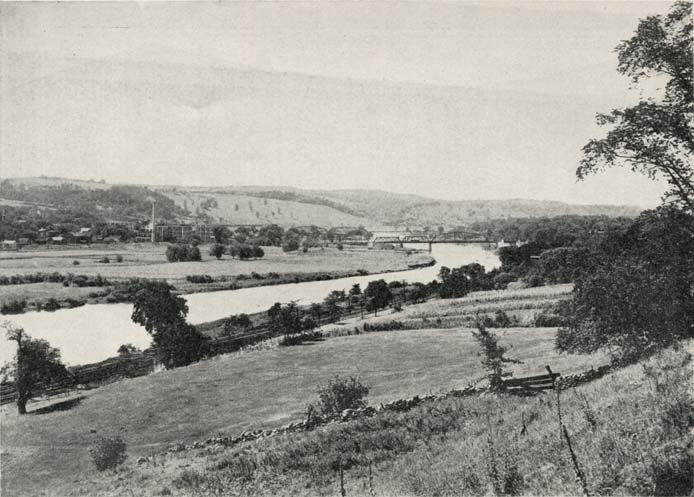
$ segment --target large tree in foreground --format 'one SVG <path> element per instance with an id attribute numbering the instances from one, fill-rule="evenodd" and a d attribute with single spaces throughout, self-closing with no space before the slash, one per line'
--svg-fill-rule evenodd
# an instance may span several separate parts
<path id="1" fill-rule="evenodd" d="M 7 339 L 17 343 L 17 352 L 14 360 L 3 368 L 3 375 L 12 380 L 17 392 L 17 405 L 19 414 L 26 414 L 26 404 L 38 391 L 41 386 L 48 386 L 53 382 L 63 380 L 69 377 L 67 370 L 60 360 L 60 353 L 58 349 L 51 347 L 47 340 L 33 339 L 22 329 L 7 322 L 1 326 L 7 330 Z"/>
<path id="2" fill-rule="evenodd" d="M 583 149 L 584 157 L 576 172 L 579 179 L 603 169 L 615 166 L 626 166 L 653 179 L 664 178 L 669 186 L 664 199 L 694 212 L 694 85 L 693 74 L 694 58 L 692 36 L 692 5 L 687 2 L 677 2 L 667 16 L 651 16 L 641 20 L 633 37 L 619 44 L 616 49 L 619 57 L 618 71 L 632 79 L 635 84 L 646 78 L 657 77 L 664 78 L 666 82 L 663 95 L 657 99 L 651 98 L 626 109 L 616 109 L 607 114 L 597 114 L 597 124 L 610 128 L 604 138 L 591 140 Z"/>
<path id="3" fill-rule="evenodd" d="M 171 292 L 172 288 L 168 283 L 161 281 L 146 281 L 135 296 L 132 320 L 136 323 L 142 325 L 153 338 L 154 346 L 160 361 L 168 369 L 187 365 L 200 359 L 206 355 L 208 347 L 208 339 L 193 326 L 186 322 L 188 307 L 184 298 L 175 295 Z"/>
<path id="4" fill-rule="evenodd" d="M 589 353 L 606 349 L 614 359 L 629 361 L 646 356 L 681 339 L 694 336 L 694 239 L 690 233 L 694 232 L 694 215 L 672 207 L 662 207 L 657 210 L 644 212 L 626 232 L 608 237 L 600 250 L 595 252 L 588 271 L 584 271 L 576 282 L 570 306 L 569 326 L 559 331 L 556 344 L 562 352 Z"/>

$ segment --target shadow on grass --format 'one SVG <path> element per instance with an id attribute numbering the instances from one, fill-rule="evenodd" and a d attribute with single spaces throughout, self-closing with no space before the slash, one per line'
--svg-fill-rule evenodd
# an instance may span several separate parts
<path id="1" fill-rule="evenodd" d="M 66 411 L 71 409 L 79 405 L 85 398 L 84 396 L 80 396 L 75 398 L 52 404 L 35 410 L 30 412 L 30 414 L 35 415 L 40 415 L 47 414 L 58 411 Z"/>

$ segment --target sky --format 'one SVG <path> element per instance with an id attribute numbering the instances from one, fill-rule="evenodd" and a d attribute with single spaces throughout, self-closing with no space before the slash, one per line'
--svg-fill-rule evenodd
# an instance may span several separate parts
<path id="1" fill-rule="evenodd" d="M 604 132 L 594 125 L 594 114 L 633 103 L 654 90 L 630 88 L 630 81 L 616 72 L 616 44 L 632 35 L 641 17 L 668 12 L 668 2 L 412 2 L 4 3 L 0 6 L 2 52 L 0 56 L 0 177 L 47 175 L 125 183 L 201 185 L 258 185 L 332 189 L 369 188 L 447 199 L 533 198 L 582 203 L 656 205 L 665 187 L 627 170 L 613 170 L 578 183 L 574 175 L 584 143 Z"/>

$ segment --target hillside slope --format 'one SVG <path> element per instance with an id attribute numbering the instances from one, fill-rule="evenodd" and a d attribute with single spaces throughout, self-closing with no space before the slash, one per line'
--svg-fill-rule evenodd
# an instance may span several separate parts
<path id="1" fill-rule="evenodd" d="M 291 187 L 244 186 L 190 187 L 171 185 L 113 185 L 100 181 L 89 181 L 50 177 L 27 177 L 6 180 L 16 189 L 27 188 L 25 197 L 11 197 L 0 195 L 0 203 L 23 201 L 46 200 L 46 194 L 30 195 L 37 190 L 66 191 L 71 186 L 88 191 L 108 190 L 115 187 L 135 195 L 151 196 L 155 192 L 174 201 L 176 212 L 164 211 L 164 216 L 190 221 L 197 215 L 209 222 L 240 224 L 318 225 L 327 227 L 342 226 L 363 226 L 374 229 L 386 226 L 407 227 L 440 226 L 451 227 L 471 224 L 475 222 L 503 218 L 548 217 L 564 215 L 597 215 L 633 217 L 642 210 L 635 206 L 601 205 L 579 205 L 553 201 L 519 199 L 497 200 L 438 200 L 417 195 L 375 190 L 307 190 Z M 147 213 L 149 198 L 131 200 L 142 205 L 142 213 Z"/>

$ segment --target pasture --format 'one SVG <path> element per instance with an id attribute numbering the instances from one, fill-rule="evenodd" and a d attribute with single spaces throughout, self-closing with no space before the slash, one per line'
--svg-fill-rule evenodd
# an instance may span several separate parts
<path id="1" fill-rule="evenodd" d="M 276 247 L 265 248 L 265 258 L 244 261 L 225 256 L 220 260 L 210 256 L 208 246 L 201 246 L 202 261 L 168 263 L 165 255 L 166 245 L 128 244 L 109 248 L 100 247 L 79 249 L 71 248 L 34 251 L 0 252 L 0 276 L 9 276 L 42 272 L 94 276 L 99 275 L 111 281 L 125 280 L 131 278 L 153 278 L 166 279 L 182 293 L 228 289 L 232 281 L 237 287 L 258 286 L 266 282 L 253 279 L 234 281 L 238 276 L 274 273 L 285 278 L 300 274 L 306 282 L 314 276 L 328 274 L 334 277 L 356 274 L 357 270 L 372 273 L 406 270 L 412 265 L 426 264 L 432 260 L 428 254 L 419 252 L 409 253 L 405 251 L 383 251 L 362 249 L 341 251 L 334 248 L 312 249 L 305 253 L 300 252 L 286 253 Z M 61 300 L 69 298 L 84 298 L 98 288 L 83 292 L 57 284 L 0 286 L 0 303 L 10 300 L 25 299 L 30 302 L 51 297 Z M 190 275 L 207 275 L 217 280 L 212 284 L 192 284 L 185 279 Z M 122 256 L 122 262 L 116 262 L 116 256 Z M 102 262 L 106 256 L 110 263 Z"/>
<path id="2" fill-rule="evenodd" d="M 484 377 L 477 346 L 468 328 L 421 329 L 342 336 L 300 346 L 243 352 L 221 356 L 187 367 L 114 383 L 71 399 L 54 399 L 51 404 L 29 404 L 30 414 L 20 418 L 11 404 L 2 407 L 2 454 L 3 492 L 13 495 L 69 494 L 75 480 L 98 478 L 87 451 L 97 436 L 121 436 L 127 443 L 131 463 L 139 457 L 158 453 L 178 442 L 188 443 L 223 433 L 236 433 L 247 429 L 270 428 L 303 418 L 306 403 L 315 400 L 317 387 L 335 374 L 360 376 L 371 388 L 368 400 L 372 404 L 463 387 Z M 605 363 L 602 357 L 559 355 L 553 348 L 555 329 L 514 328 L 497 331 L 502 345 L 512 347 L 509 355 L 524 362 L 511 367 L 517 375 L 542 371 L 545 364 L 562 373 L 576 372 Z M 427 303 L 409 307 L 407 313 L 432 305 Z M 455 307 L 459 302 L 452 300 L 440 304 Z M 385 317 L 397 318 L 399 312 Z"/>

